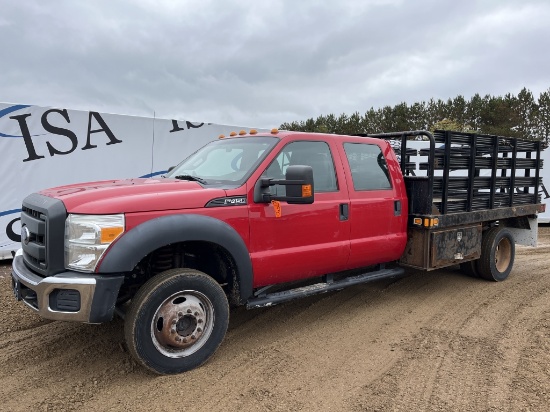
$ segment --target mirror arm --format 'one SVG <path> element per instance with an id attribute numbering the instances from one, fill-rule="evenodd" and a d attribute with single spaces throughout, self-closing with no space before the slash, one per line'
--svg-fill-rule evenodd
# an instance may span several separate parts
<path id="1" fill-rule="evenodd" d="M 277 185 L 301 185 L 307 183 L 303 180 L 290 180 L 278 179 L 266 178 L 262 178 L 260 183 L 261 187 L 267 187 Z"/>

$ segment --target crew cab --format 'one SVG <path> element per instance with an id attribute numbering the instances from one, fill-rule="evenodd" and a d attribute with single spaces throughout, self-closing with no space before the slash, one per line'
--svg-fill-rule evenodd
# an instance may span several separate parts
<path id="1" fill-rule="evenodd" d="M 498 281 L 506 279 L 512 268 L 517 234 L 525 244 L 536 242 L 536 214 L 544 210 L 539 193 L 540 143 L 501 137 L 449 132 L 412 131 L 372 136 L 349 136 L 279 131 L 275 129 L 269 133 L 245 132 L 213 141 L 158 178 L 103 181 L 58 187 L 31 194 L 22 201 L 22 246 L 12 262 L 13 294 L 43 317 L 56 320 L 98 323 L 110 321 L 116 313 L 124 319 L 125 337 L 130 353 L 144 366 L 159 374 L 180 373 L 201 365 L 215 352 L 226 334 L 231 306 L 245 305 L 249 308 L 274 305 L 291 299 L 403 274 L 405 266 L 428 270 L 459 264 L 467 274 Z M 425 148 L 419 150 L 406 147 L 412 139 L 424 139 Z M 394 150 L 388 139 L 399 142 L 401 150 Z M 414 155 L 424 160 L 412 162 Z"/>

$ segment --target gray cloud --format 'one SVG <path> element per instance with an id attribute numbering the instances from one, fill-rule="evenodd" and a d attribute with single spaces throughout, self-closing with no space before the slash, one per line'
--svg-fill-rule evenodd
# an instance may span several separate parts
<path id="1" fill-rule="evenodd" d="M 322 114 L 363 112 L 372 107 L 461 95 L 517 93 L 524 86 L 536 95 L 550 87 L 550 58 L 547 51 L 550 39 L 550 3 L 542 0 L 491 0 L 482 2 L 445 0 L 382 0 L 298 1 L 285 0 L 262 2 L 248 0 L 232 1 L 205 0 L 201 2 L 162 0 L 76 2 L 67 0 L 11 2 L 4 0 L 0 20 L 0 45 L 4 55 L 0 80 L 0 101 L 149 116 L 155 112 L 157 116 L 229 124 L 269 127 Z"/>

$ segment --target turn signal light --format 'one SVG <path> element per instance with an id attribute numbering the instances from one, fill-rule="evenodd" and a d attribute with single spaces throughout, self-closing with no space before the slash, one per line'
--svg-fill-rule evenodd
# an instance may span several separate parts
<path id="1" fill-rule="evenodd" d="M 109 227 L 105 228 L 102 228 L 100 237 L 101 241 L 103 244 L 112 242 L 124 231 L 124 227 Z"/>

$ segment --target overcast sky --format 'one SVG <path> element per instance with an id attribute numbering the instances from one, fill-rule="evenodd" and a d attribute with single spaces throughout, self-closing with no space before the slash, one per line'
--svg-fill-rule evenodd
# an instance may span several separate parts
<path id="1" fill-rule="evenodd" d="M 1 48 L 0 101 L 5 102 L 136 115 L 157 117 L 256 127 L 276 127 L 282 123 L 330 114 L 364 112 L 373 107 L 462 95 L 468 100 L 475 93 L 497 95 L 516 94 L 525 86 L 537 96 L 550 87 L 550 0 L 281 0 L 277 1 L 243 0 L 0 0 L 0 44 Z"/>

